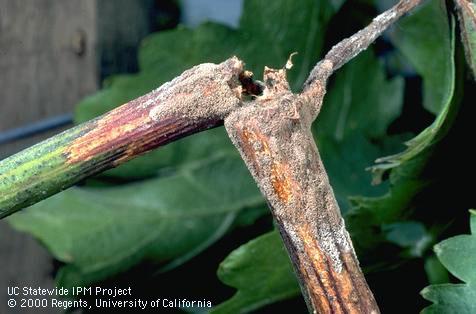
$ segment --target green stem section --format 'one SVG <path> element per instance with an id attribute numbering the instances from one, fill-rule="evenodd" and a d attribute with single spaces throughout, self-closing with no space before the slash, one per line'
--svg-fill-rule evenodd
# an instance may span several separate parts
<path id="1" fill-rule="evenodd" d="M 73 165 L 66 165 L 67 156 L 65 152 L 69 144 L 82 135 L 87 132 L 89 122 L 65 132 L 32 147 L 4 160 L 0 164 L 0 217 L 4 217 L 23 207 L 30 205 L 84 178 L 81 174 L 84 165 L 80 163 Z"/>

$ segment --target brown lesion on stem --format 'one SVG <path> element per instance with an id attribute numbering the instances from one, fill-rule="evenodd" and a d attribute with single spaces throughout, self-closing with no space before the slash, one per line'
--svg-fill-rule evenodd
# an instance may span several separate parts
<path id="1" fill-rule="evenodd" d="M 90 131 L 77 139 L 69 146 L 65 152 L 68 156 L 68 163 L 76 163 L 82 161 L 87 161 L 101 154 L 107 150 L 114 149 L 112 150 L 122 149 L 124 154 L 127 155 L 127 149 L 132 151 L 141 146 L 140 140 L 143 135 L 147 135 L 146 131 L 153 126 L 152 121 L 145 110 L 140 110 L 138 105 L 144 97 L 142 97 L 125 105 L 115 109 L 91 123 Z M 174 123 L 170 126 L 165 126 L 161 131 L 163 132 L 174 127 Z"/>
<path id="2" fill-rule="evenodd" d="M 75 164 L 88 161 L 102 155 L 109 155 L 113 156 L 109 162 L 109 167 L 114 167 L 141 154 L 157 147 L 191 134 L 222 125 L 224 117 L 231 111 L 241 106 L 242 101 L 241 97 L 242 89 L 240 78 L 244 72 L 242 62 L 234 57 L 220 64 L 203 64 L 186 71 L 180 76 L 150 93 L 131 101 L 88 123 L 85 128 L 87 132 L 72 142 L 64 151 L 68 164 Z"/>
<path id="3" fill-rule="evenodd" d="M 163 118 L 159 122 L 150 118 L 148 110 L 141 108 L 141 105 L 149 99 L 146 95 L 114 110 L 99 118 L 92 122 L 87 133 L 75 140 L 65 151 L 68 163 L 72 164 L 80 162 L 84 162 L 106 153 L 116 152 L 114 159 L 110 165 L 114 167 L 145 152 L 192 133 L 197 129 L 201 130 L 215 126 L 222 125 L 222 121 L 203 121 L 202 125 L 193 123 L 185 119 L 178 117 Z"/>
<path id="4" fill-rule="evenodd" d="M 281 202 L 285 203 L 289 203 L 294 195 L 295 197 L 297 193 L 293 193 L 293 187 L 299 186 L 293 182 L 290 176 L 290 168 L 287 164 L 277 161 L 273 161 L 271 168 L 270 179 L 271 177 L 271 183 L 276 194 Z"/>
<path id="5" fill-rule="evenodd" d="M 257 162 L 257 155 L 265 155 L 269 156 L 270 154 L 269 146 L 264 137 L 259 131 L 254 128 L 250 127 L 245 127 L 240 134 L 243 150 L 245 150 L 247 154 L 253 156 L 251 159 L 253 162 L 253 168 L 258 174 L 262 174 L 258 163 Z"/>
<path id="6" fill-rule="evenodd" d="M 265 73 L 264 81 L 267 85 L 262 95 L 249 105 L 231 113 L 225 120 L 225 126 L 230 137 L 243 158 L 267 200 L 294 265 L 310 310 L 322 313 L 378 313 L 378 308 L 361 272 L 331 188 L 310 131 L 309 105 L 306 98 L 291 94 L 285 76 L 285 71 L 268 69 Z"/>
<path id="7" fill-rule="evenodd" d="M 297 186 L 292 180 L 289 172 L 291 168 L 287 165 L 274 159 L 270 150 L 268 141 L 266 136 L 260 132 L 256 125 L 250 125 L 245 127 L 236 134 L 240 137 L 242 148 L 250 158 L 257 175 L 261 177 L 264 176 L 269 176 L 271 179 L 271 184 L 276 194 L 281 201 L 285 203 L 289 202 L 293 196 L 293 187 Z M 259 164 L 259 159 L 266 159 L 273 160 L 270 168 L 269 173 L 264 173 L 265 169 L 262 169 Z"/>
<path id="8" fill-rule="evenodd" d="M 308 225 L 297 226 L 298 236 L 302 239 L 303 245 L 303 249 L 299 256 L 305 256 L 306 258 L 299 259 L 299 266 L 305 274 L 307 280 L 311 283 L 311 287 L 315 289 L 315 287 L 322 286 L 323 294 L 310 293 L 312 303 L 314 308 L 320 308 L 319 312 L 328 312 L 339 313 L 352 312 L 352 307 L 346 305 L 351 304 L 355 302 L 349 302 L 348 294 L 352 291 L 352 286 L 347 283 L 345 285 L 339 280 L 343 272 L 337 272 L 332 266 L 332 262 L 316 241 L 313 232 Z"/>

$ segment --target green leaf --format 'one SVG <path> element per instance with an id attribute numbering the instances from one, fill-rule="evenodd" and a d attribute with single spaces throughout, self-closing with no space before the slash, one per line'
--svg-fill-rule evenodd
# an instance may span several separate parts
<path id="1" fill-rule="evenodd" d="M 234 225 L 234 226 L 239 227 L 249 226 L 255 223 L 256 220 L 261 217 L 267 214 L 269 214 L 269 210 L 267 206 L 263 203 L 256 207 L 248 208 L 246 208 L 239 212 L 239 213 L 235 220 Z"/>
<path id="2" fill-rule="evenodd" d="M 456 115 L 459 103 L 454 99 L 455 89 L 455 63 L 454 59 L 455 43 L 454 33 L 455 27 L 454 22 L 449 25 L 447 15 L 445 2 L 438 0 L 428 2 L 421 7 L 419 11 L 403 20 L 400 28 L 402 33 L 396 37 L 396 44 L 402 50 L 409 61 L 413 63 L 422 76 L 425 82 L 424 107 L 429 108 L 435 108 L 433 112 L 438 114 L 434 122 L 417 136 L 406 143 L 408 148 L 399 154 L 379 159 L 378 164 L 372 168 L 378 178 L 387 171 L 395 168 L 396 170 L 391 179 L 396 183 L 399 171 L 404 177 L 406 172 L 397 170 L 401 165 L 416 159 L 426 159 L 427 151 L 446 135 Z"/>
<path id="3" fill-rule="evenodd" d="M 313 128 L 321 155 L 343 214 L 350 209 L 349 196 L 356 195 L 377 196 L 382 194 L 388 189 L 386 185 L 374 186 L 370 185 L 372 178 L 370 173 L 366 170 L 378 157 L 397 150 L 400 145 L 394 138 L 385 137 L 388 126 L 401 114 L 403 95 L 403 81 L 399 76 L 388 81 L 383 65 L 375 56 L 370 48 L 357 57 L 339 71 L 325 98 L 322 110 Z M 374 112 L 370 116 L 369 111 Z"/>
<path id="4" fill-rule="evenodd" d="M 442 284 L 430 286 L 422 290 L 421 294 L 425 299 L 438 303 L 424 309 L 421 313 L 424 314 L 440 313 L 445 314 L 472 314 L 476 312 L 476 303 L 473 301 L 476 300 L 476 291 L 471 285 L 455 284 Z"/>
<path id="5" fill-rule="evenodd" d="M 431 284 L 441 284 L 450 282 L 449 278 L 449 274 L 445 267 L 441 263 L 438 259 L 437 257 L 433 255 L 425 259 L 425 263 L 424 265 L 425 271 L 428 277 L 428 282 Z"/>
<path id="6" fill-rule="evenodd" d="M 384 225 L 383 224 L 382 229 L 388 242 L 393 243 L 403 248 L 408 248 L 410 256 L 417 257 L 421 257 L 427 248 L 431 244 L 432 238 L 428 232 L 423 224 L 415 221 L 406 221 L 404 222 L 400 222 Z"/>
<path id="7" fill-rule="evenodd" d="M 447 134 L 453 123 L 459 108 L 460 100 L 455 94 L 454 35 L 454 22 L 450 28 L 443 27 L 440 32 L 429 31 L 425 25 L 448 25 L 445 4 L 439 1 L 433 0 L 424 5 L 421 9 L 404 20 L 401 29 L 409 36 L 404 36 L 398 39 L 397 44 L 403 51 L 414 44 L 423 51 L 415 52 L 415 56 L 406 55 L 410 61 L 414 62 L 417 69 L 426 69 L 430 66 L 425 58 L 431 56 L 430 60 L 439 60 L 439 54 L 444 50 L 446 60 L 439 63 L 435 67 L 446 65 L 444 74 L 439 70 L 421 72 L 425 81 L 430 76 L 444 76 L 444 81 L 437 89 L 445 92 L 434 102 L 442 105 L 438 115 L 432 124 L 415 137 L 406 143 L 407 149 L 401 153 L 378 159 L 377 164 L 370 168 L 374 174 L 374 182 L 381 183 L 383 174 L 389 173 L 390 190 L 385 195 L 378 197 L 354 197 L 351 201 L 353 207 L 346 218 L 353 237 L 357 238 L 357 251 L 374 247 L 384 239 L 381 228 L 383 224 L 389 224 L 399 221 L 405 214 L 412 210 L 411 203 L 415 195 L 425 188 L 428 182 L 420 178 L 421 174 L 437 145 Z M 434 45 L 430 39 L 421 38 L 426 36 L 439 38 L 437 51 L 435 58 L 426 47 L 420 47 L 417 38 L 428 45 Z M 434 96 L 427 96 L 426 100 L 436 97 L 436 91 Z M 429 85 L 425 83 L 425 91 L 429 90 Z M 422 26 L 421 33 L 418 29 Z"/>
<path id="8" fill-rule="evenodd" d="M 450 238 L 441 242 L 435 246 L 434 250 L 442 264 L 448 269 L 450 273 L 465 283 L 463 284 L 442 284 L 429 286 L 422 290 L 421 295 L 426 299 L 434 303 L 434 304 L 424 309 L 422 313 L 476 313 L 476 270 L 474 266 L 476 263 L 476 211 L 471 211 L 471 227 L 472 235 L 462 235 Z"/>
<path id="9" fill-rule="evenodd" d="M 422 188 L 422 183 L 415 181 L 409 181 L 404 184 L 392 187 L 390 191 L 384 195 L 379 197 L 368 197 L 360 196 L 351 198 L 352 207 L 345 217 L 348 229 L 351 235 L 352 239 L 355 239 L 354 244 L 358 252 L 363 252 L 375 247 L 379 244 L 386 240 L 381 228 L 383 224 L 387 224 L 398 221 L 403 210 L 409 207 L 414 194 Z"/>
<path id="10" fill-rule="evenodd" d="M 466 0 L 460 0 L 456 2 L 458 9 L 458 13 L 460 25 L 460 34 L 464 45 L 466 57 L 467 62 L 475 80 L 476 78 L 476 2 L 473 0 L 472 1 Z"/>
<path id="11" fill-rule="evenodd" d="M 287 75 L 292 87 L 299 89 L 318 59 L 323 43 L 323 32 L 333 10 L 329 1 L 317 1 L 311 0 L 295 1 L 291 0 L 271 1 L 248 0 L 244 2 L 243 15 L 240 22 L 241 40 L 240 51 L 238 55 L 242 55 L 246 63 L 255 73 L 260 78 L 265 65 L 270 67 L 281 68 L 292 52 L 300 53 L 293 59 L 294 67 Z"/>
<path id="12" fill-rule="evenodd" d="M 279 235 L 275 230 L 257 238 L 241 246 L 230 254 L 220 265 L 218 271 L 218 276 L 222 281 L 238 290 L 232 298 L 214 308 L 210 313 L 247 313 L 263 306 L 277 301 L 295 296 L 300 293 L 300 289 L 293 272 L 289 258 L 286 253 L 283 244 Z"/>
<path id="13" fill-rule="evenodd" d="M 388 80 L 382 63 L 375 57 L 374 52 L 370 49 L 361 54 L 337 72 L 335 81 L 325 98 L 322 110 L 319 115 L 316 125 L 318 135 L 325 133 L 338 142 L 353 134 L 362 132 L 366 137 L 375 139 L 385 137 L 388 126 L 401 114 L 403 98 L 403 79 L 398 77 Z"/>
<path id="14" fill-rule="evenodd" d="M 394 147 L 384 148 L 373 143 L 367 138 L 358 132 L 348 136 L 340 142 L 325 134 L 319 135 L 317 140 L 320 153 L 336 197 L 342 213 L 347 213 L 352 207 L 350 197 L 355 195 L 378 196 L 386 192 L 388 188 L 388 184 L 382 184 L 377 186 L 371 185 L 372 177 L 371 173 L 366 170 L 373 162 L 378 157 L 394 149 Z"/>
<path id="15" fill-rule="evenodd" d="M 208 161 L 182 168 L 177 174 L 109 188 L 72 188 L 11 217 L 9 221 L 15 228 L 32 234 L 45 244 L 56 258 L 66 263 L 59 276 L 59 284 L 67 286 L 76 285 L 87 285 L 115 274 L 145 259 L 153 261 L 162 265 L 175 266 L 197 254 L 221 237 L 229 228 L 241 209 L 262 204 L 263 200 L 260 194 L 239 157 L 234 154 L 221 153 L 210 157 Z M 234 178 L 233 184 L 229 184 L 230 176 Z"/>
<path id="16" fill-rule="evenodd" d="M 426 109 L 435 114 L 441 112 L 446 105 L 452 98 L 454 81 L 453 80 L 454 71 L 453 58 L 453 50 L 452 37 L 447 35 L 451 27 L 448 21 L 445 1 L 441 0 L 432 0 L 424 3 L 411 14 L 402 19 L 394 35 L 394 42 L 403 55 L 412 63 L 418 73 L 422 76 L 424 83 L 423 105 Z"/>

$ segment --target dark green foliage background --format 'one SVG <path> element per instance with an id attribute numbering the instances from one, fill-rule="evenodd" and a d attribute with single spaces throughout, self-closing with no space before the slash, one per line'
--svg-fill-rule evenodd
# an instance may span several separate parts
<path id="1" fill-rule="evenodd" d="M 468 208 L 475 206 L 474 190 L 463 179 L 473 178 L 475 167 L 466 149 L 473 141 L 474 83 L 469 80 L 453 15 L 443 1 L 431 0 L 404 19 L 382 39 L 339 71 L 330 82 L 323 109 L 313 128 L 319 148 L 367 278 L 384 313 L 416 312 L 429 304 L 417 293 L 429 284 L 454 281 L 443 266 L 471 286 L 476 273 L 473 269 L 461 273 L 451 268 L 457 256 L 451 241 L 439 246 L 442 265 L 432 252 L 432 245 L 449 236 L 468 232 Z M 288 307 L 295 313 L 306 312 L 290 264 L 262 197 L 222 127 L 187 138 L 150 153 L 57 195 L 8 218 L 13 227 L 36 236 L 62 264 L 57 275 L 58 284 L 67 287 L 85 285 L 133 285 L 136 297 L 141 295 L 213 300 L 213 313 L 271 312 Z M 159 86 L 193 65 L 205 62 L 219 62 L 233 55 L 240 57 L 259 79 L 264 66 L 282 67 L 291 53 L 297 51 L 289 79 L 294 90 L 298 91 L 310 70 L 327 48 L 367 24 L 378 12 L 372 1 L 246 0 L 238 30 L 209 22 L 194 29 L 182 27 L 153 34 L 144 40 L 139 51 L 139 73 L 110 77 L 105 81 L 103 90 L 81 102 L 76 111 L 76 122 L 86 121 Z M 424 297 L 437 303 L 455 292 L 442 288 L 425 289 Z M 474 300 L 467 296 L 459 313 L 474 306 Z M 430 313 L 445 313 L 445 307 L 431 307 Z M 476 263 L 474 254 L 466 259 Z M 464 291 L 475 294 L 474 287 Z M 376 164 L 375 160 L 388 155 Z"/>

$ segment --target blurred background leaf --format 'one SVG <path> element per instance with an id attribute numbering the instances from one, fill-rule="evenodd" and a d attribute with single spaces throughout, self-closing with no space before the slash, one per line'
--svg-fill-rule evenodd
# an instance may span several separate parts
<path id="1" fill-rule="evenodd" d="M 421 175 L 438 142 L 446 135 L 453 122 L 459 107 L 460 99 L 454 97 L 455 79 L 454 54 L 454 28 L 449 26 L 444 2 L 438 1 L 431 1 L 426 3 L 419 10 L 402 21 L 404 30 L 413 29 L 411 35 L 399 37 L 396 41 L 397 47 L 404 51 L 409 47 L 417 48 L 416 42 L 426 42 L 428 35 L 428 29 L 416 27 L 428 19 L 434 24 L 442 24 L 437 27 L 442 32 L 432 33 L 432 37 L 440 37 L 433 40 L 443 49 L 438 49 L 438 53 L 445 52 L 444 61 L 435 65 L 439 71 L 429 71 L 422 74 L 424 82 L 437 77 L 444 77 L 443 85 L 437 87 L 438 93 L 445 91 L 443 95 L 434 97 L 432 101 L 442 104 L 441 110 L 433 123 L 414 138 L 406 142 L 408 148 L 401 153 L 378 159 L 378 163 L 372 167 L 375 182 L 380 183 L 383 175 L 389 174 L 390 190 L 383 196 L 370 198 L 361 196 L 352 198 L 353 209 L 349 216 L 349 222 L 352 234 L 359 239 L 358 248 L 369 248 L 376 245 L 381 240 L 382 234 L 379 229 L 379 225 L 395 222 L 411 210 L 411 202 L 414 196 L 427 184 Z M 411 53 L 407 54 L 417 69 L 426 67 L 434 69 L 434 65 L 427 65 L 427 58 L 432 52 L 427 48 L 433 45 L 429 43 L 421 49 L 427 53 L 426 57 Z M 435 92 L 435 87 L 424 83 L 424 104 L 429 102 L 427 95 Z M 440 108 L 439 104 L 432 108 Z"/>
<path id="2" fill-rule="evenodd" d="M 185 167 L 173 175 L 161 177 L 115 187 L 99 188 L 73 188 L 37 204 L 24 214 L 13 216 L 10 221 L 18 229 L 30 232 L 40 239 L 47 245 L 56 258 L 68 264 L 60 273 L 59 284 L 70 287 L 77 285 L 88 285 L 124 270 L 143 259 L 148 259 L 163 264 L 176 266 L 197 254 L 221 237 L 229 228 L 240 210 L 263 203 L 263 199 L 247 173 L 247 169 L 241 166 L 242 160 L 234 154 L 219 153 L 214 156 L 209 156 L 208 160 Z M 233 185 L 229 185 L 229 176 L 234 176 Z"/>
<path id="3" fill-rule="evenodd" d="M 433 0 L 425 3 L 419 7 L 411 14 L 400 21 L 399 26 L 394 34 L 393 41 L 402 54 L 410 61 L 416 70 L 423 78 L 424 83 L 423 90 L 423 104 L 426 109 L 435 114 L 440 113 L 451 98 L 454 81 L 452 74 L 454 71 L 453 59 L 451 57 L 454 53 L 454 44 L 450 43 L 454 40 L 454 35 L 448 36 L 449 25 L 445 1 Z"/>

